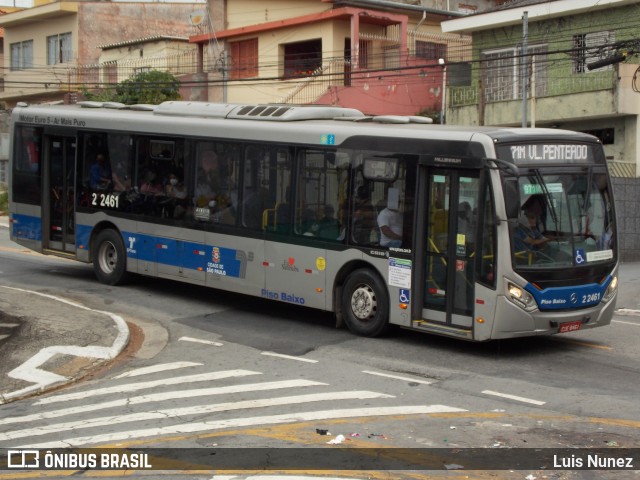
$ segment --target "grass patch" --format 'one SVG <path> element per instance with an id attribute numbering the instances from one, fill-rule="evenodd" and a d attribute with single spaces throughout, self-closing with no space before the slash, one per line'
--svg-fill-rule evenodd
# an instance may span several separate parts
<path id="1" fill-rule="evenodd" d="M 7 214 L 8 212 L 8 192 L 0 192 L 0 210 L 3 214 Z"/>

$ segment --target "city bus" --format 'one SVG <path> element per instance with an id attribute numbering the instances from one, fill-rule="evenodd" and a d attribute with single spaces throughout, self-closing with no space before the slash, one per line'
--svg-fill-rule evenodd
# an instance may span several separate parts
<path id="1" fill-rule="evenodd" d="M 92 263 L 98 281 L 117 286 L 136 273 L 213 288 L 214 297 L 227 291 L 332 312 L 338 324 L 361 336 L 380 336 L 392 326 L 473 341 L 565 333 L 607 325 L 613 316 L 617 291 L 618 253 L 614 202 L 603 147 L 594 136 L 565 130 L 432 125 L 424 116 L 368 116 L 355 109 L 328 106 L 246 105 L 175 101 L 149 106 L 86 101 L 75 105 L 19 105 L 12 111 L 10 161 L 10 236 L 13 241 L 36 252 Z M 522 231 L 536 231 L 534 243 Z"/>

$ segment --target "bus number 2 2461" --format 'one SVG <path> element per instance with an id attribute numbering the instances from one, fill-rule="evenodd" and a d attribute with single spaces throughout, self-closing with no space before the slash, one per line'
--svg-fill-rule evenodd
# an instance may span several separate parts
<path id="1" fill-rule="evenodd" d="M 118 208 L 119 204 L 119 196 L 111 194 L 102 194 L 92 193 L 92 206 L 99 206 L 105 208 Z"/>

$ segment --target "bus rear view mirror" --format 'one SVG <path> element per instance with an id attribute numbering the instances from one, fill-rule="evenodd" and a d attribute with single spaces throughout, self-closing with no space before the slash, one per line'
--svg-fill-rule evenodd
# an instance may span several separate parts
<path id="1" fill-rule="evenodd" d="M 518 219 L 520 212 L 520 198 L 518 186 L 518 182 L 517 178 L 513 179 L 505 179 L 503 183 L 504 183 L 504 193 L 506 212 L 508 219 Z"/>

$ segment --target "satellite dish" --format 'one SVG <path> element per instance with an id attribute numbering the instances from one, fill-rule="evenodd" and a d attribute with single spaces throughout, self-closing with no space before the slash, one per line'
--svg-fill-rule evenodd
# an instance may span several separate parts
<path id="1" fill-rule="evenodd" d="M 201 11 L 196 11 L 191 13 L 189 16 L 189 21 L 192 26 L 198 26 L 202 24 L 206 19 L 207 15 L 206 11 L 205 11 L 199 10 Z"/>

